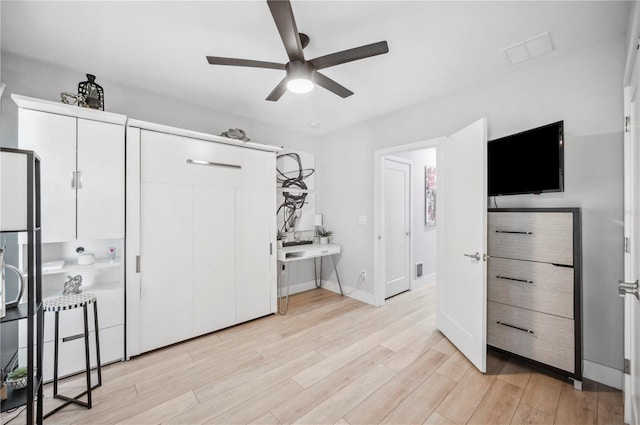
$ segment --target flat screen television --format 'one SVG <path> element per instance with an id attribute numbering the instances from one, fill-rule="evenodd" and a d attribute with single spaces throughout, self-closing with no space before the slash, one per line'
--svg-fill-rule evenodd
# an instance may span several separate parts
<path id="1" fill-rule="evenodd" d="M 547 192 L 563 192 L 564 181 L 563 121 L 554 123 L 490 141 L 488 143 L 488 196 L 524 194 L 537 194 Z"/>

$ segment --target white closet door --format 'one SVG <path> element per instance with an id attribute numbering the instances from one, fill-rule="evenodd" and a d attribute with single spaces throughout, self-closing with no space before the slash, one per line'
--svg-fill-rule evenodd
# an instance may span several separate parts
<path id="1" fill-rule="evenodd" d="M 273 213 L 270 209 L 270 194 L 269 190 L 237 189 L 236 208 L 237 223 L 236 228 L 236 265 L 237 269 L 236 288 L 236 322 L 243 322 L 272 313 L 270 307 L 271 285 L 270 249 L 276 249 L 270 246 Z"/>
<path id="2" fill-rule="evenodd" d="M 82 177 L 77 193 L 77 239 L 116 239 L 124 237 L 124 195 L 125 161 L 124 126 L 82 119 L 78 119 L 77 125 L 78 137 L 78 169 L 81 173 Z"/>
<path id="3" fill-rule="evenodd" d="M 190 338 L 194 335 L 193 322 L 193 241 L 193 187 L 190 186 L 142 182 L 141 193 L 141 277 L 141 310 L 140 319 L 141 351 L 144 352 Z"/>
<path id="4" fill-rule="evenodd" d="M 236 246 L 235 242 L 236 210 L 235 189 L 214 187 L 195 186 L 194 193 L 194 326 L 196 335 L 211 332 L 235 324 L 235 283 L 236 264 L 235 256 Z"/>
<path id="5" fill-rule="evenodd" d="M 36 151 L 41 160 L 41 207 L 42 243 L 72 241 L 76 239 L 76 192 L 72 185 L 72 174 L 76 167 L 76 118 L 70 117 L 19 108 L 19 148 Z"/>

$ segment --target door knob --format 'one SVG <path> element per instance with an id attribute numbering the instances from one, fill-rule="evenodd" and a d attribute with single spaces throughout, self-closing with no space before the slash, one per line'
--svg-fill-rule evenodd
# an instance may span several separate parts
<path id="1" fill-rule="evenodd" d="M 476 260 L 476 261 L 480 261 L 482 258 L 479 252 L 474 253 L 476 254 L 464 254 L 464 256 L 469 257 Z"/>
<path id="2" fill-rule="evenodd" d="M 619 295 L 624 298 L 626 294 L 633 294 L 640 302 L 639 285 L 638 279 L 633 283 L 626 282 L 618 280 L 619 286 L 618 284 Z"/>

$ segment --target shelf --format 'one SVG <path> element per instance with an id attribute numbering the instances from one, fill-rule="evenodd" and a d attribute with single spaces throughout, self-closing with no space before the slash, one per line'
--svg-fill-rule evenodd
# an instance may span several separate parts
<path id="1" fill-rule="evenodd" d="M 61 274 L 70 273 L 79 273 L 93 270 L 97 270 L 113 268 L 119 267 L 123 264 L 121 258 L 117 258 L 115 262 L 110 262 L 108 258 L 100 258 L 95 260 L 95 264 L 85 265 L 78 265 L 77 262 L 69 262 L 65 264 L 62 268 L 53 270 L 42 271 L 42 276 L 49 275 Z"/>
<path id="2" fill-rule="evenodd" d="M 5 412 L 22 406 L 27 404 L 28 397 L 28 393 L 26 387 L 24 388 L 15 390 L 7 388 L 7 399 L 2 401 L 0 409 L 1 412 Z M 36 383 L 34 383 L 34 400 L 38 392 L 39 385 Z"/>
<path id="3" fill-rule="evenodd" d="M 108 292 L 119 291 L 123 290 L 121 282 L 117 281 L 110 281 L 108 282 L 102 282 L 91 285 L 85 286 L 81 286 L 82 293 L 87 293 L 97 295 Z M 62 297 L 63 288 L 62 286 L 58 287 L 53 291 L 49 290 L 48 286 L 43 286 L 42 295 L 43 301 L 50 299 Z"/>

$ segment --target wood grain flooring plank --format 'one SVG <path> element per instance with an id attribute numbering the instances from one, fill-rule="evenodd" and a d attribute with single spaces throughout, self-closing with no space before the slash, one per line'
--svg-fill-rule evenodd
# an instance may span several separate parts
<path id="1" fill-rule="evenodd" d="M 342 367 L 304 390 L 281 405 L 271 410 L 274 415 L 281 423 L 292 423 L 338 391 L 350 384 L 368 371 L 384 361 L 389 355 L 391 351 L 383 347 L 377 346 L 368 352 L 346 364 Z"/>
<path id="2" fill-rule="evenodd" d="M 513 418 L 510 425 L 553 425 L 554 421 L 554 416 L 546 414 L 525 404 L 520 403 L 517 408 Z"/>
<path id="3" fill-rule="evenodd" d="M 466 424 L 471 417 L 495 379 L 495 376 L 489 375 L 483 375 L 474 368 L 470 368 L 467 372 L 437 408 L 437 412 L 448 419 L 458 424 Z"/>
<path id="4" fill-rule="evenodd" d="M 407 368 L 400 372 L 392 379 L 348 413 L 345 418 L 351 425 L 360 424 L 374 424 L 386 416 L 397 406 L 417 387 L 429 377 L 446 359 L 446 355 L 440 352 L 433 350 L 428 350 Z"/>
<path id="5" fill-rule="evenodd" d="M 597 421 L 598 425 L 620 425 L 624 423 L 624 409 L 622 393 L 615 389 L 602 384 L 598 384 L 598 390 L 597 394 L 598 400 L 598 417 Z"/>
<path id="6" fill-rule="evenodd" d="M 521 388 L 526 388 L 530 378 L 532 372 L 530 368 L 519 363 L 518 362 L 509 360 L 505 363 L 498 376 L 498 378 L 505 381 L 517 386 Z"/>
<path id="7" fill-rule="evenodd" d="M 456 382 L 447 377 L 436 372 L 431 375 L 381 421 L 384 424 L 412 424 L 425 422 L 433 413 L 436 408 L 442 401 L 456 384 Z"/>
<path id="8" fill-rule="evenodd" d="M 280 422 L 269 412 L 268 412 L 263 415 L 253 420 L 253 421 L 249 422 L 250 425 L 280 425 Z"/>
<path id="9" fill-rule="evenodd" d="M 118 423 L 122 425 L 129 424 L 133 425 L 152 424 L 157 424 L 199 404 L 194 394 L 191 391 L 136 415 L 128 418 L 125 420 Z"/>
<path id="10" fill-rule="evenodd" d="M 431 414 L 431 416 L 423 423 L 426 425 L 455 425 L 454 423 L 436 412 L 435 412 Z"/>
<path id="11" fill-rule="evenodd" d="M 597 424 L 597 384 L 584 380 L 582 391 L 575 390 L 572 384 L 563 382 L 555 418 L 555 424 L 562 425 L 573 425 L 577 424 L 586 425 L 593 425 Z"/>
<path id="12" fill-rule="evenodd" d="M 431 348 L 443 338 L 443 336 L 438 330 L 433 330 L 426 336 L 421 338 L 417 338 L 392 355 L 384 362 L 385 366 L 389 367 L 394 370 L 399 371 L 404 369 L 417 359 L 425 352 Z"/>
<path id="13" fill-rule="evenodd" d="M 469 361 L 464 355 L 457 351 L 448 357 L 447 361 L 445 362 L 439 367 L 438 372 L 439 373 L 457 382 L 465 375 L 469 368 L 473 367 Z"/>
<path id="14" fill-rule="evenodd" d="M 478 406 L 473 415 L 467 423 L 471 425 L 508 425 L 511 421 L 518 405 L 523 392 L 522 388 L 500 379 L 495 379 L 484 398 Z"/>
<path id="15" fill-rule="evenodd" d="M 320 403 L 306 414 L 300 418 L 296 419 L 295 423 L 306 424 L 318 424 L 335 423 L 347 413 L 365 399 L 371 394 L 395 376 L 396 372 L 388 368 L 381 364 L 378 365 L 324 401 Z"/>
<path id="16" fill-rule="evenodd" d="M 559 380 L 540 373 L 534 372 L 531 375 L 521 399 L 521 403 L 536 409 L 550 416 L 555 417 L 555 415 L 563 383 Z"/>

